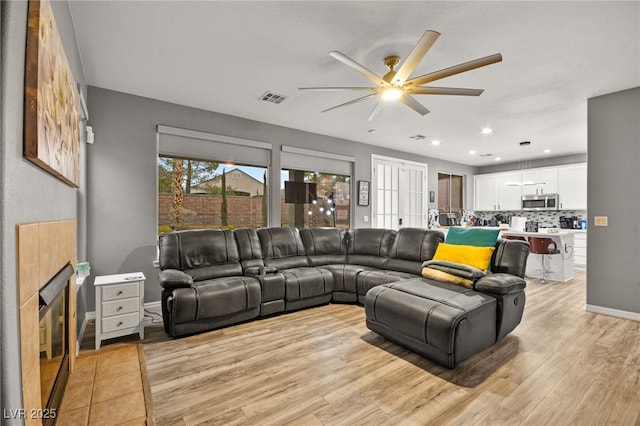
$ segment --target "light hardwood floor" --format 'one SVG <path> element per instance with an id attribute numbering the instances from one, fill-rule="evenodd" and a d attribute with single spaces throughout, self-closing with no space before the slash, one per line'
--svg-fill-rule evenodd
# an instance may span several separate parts
<path id="1" fill-rule="evenodd" d="M 573 281 L 548 285 L 529 283 L 524 318 L 516 330 L 492 347 L 462 363 L 455 370 L 447 370 L 386 340 L 365 328 L 363 307 L 333 304 L 255 321 L 180 339 L 169 340 L 159 326 L 148 327 L 144 350 L 157 425 L 235 424 L 364 425 L 482 424 L 571 425 L 640 425 L 640 322 L 609 317 L 585 312 L 585 273 L 579 273 Z"/>

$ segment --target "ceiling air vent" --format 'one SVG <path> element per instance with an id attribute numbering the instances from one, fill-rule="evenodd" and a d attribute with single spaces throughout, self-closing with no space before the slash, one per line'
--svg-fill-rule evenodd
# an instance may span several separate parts
<path id="1" fill-rule="evenodd" d="M 480 157 L 490 157 L 494 155 L 489 153 L 487 154 L 482 154 L 478 156 Z"/>
<path id="2" fill-rule="evenodd" d="M 423 140 L 427 138 L 427 136 L 420 134 L 415 134 L 417 135 L 410 136 L 409 139 L 412 139 L 417 141 L 419 140 Z"/>
<path id="3" fill-rule="evenodd" d="M 275 94 L 271 92 L 265 92 L 260 98 L 260 100 L 267 102 L 278 104 L 282 103 L 286 98 L 286 96 Z"/>

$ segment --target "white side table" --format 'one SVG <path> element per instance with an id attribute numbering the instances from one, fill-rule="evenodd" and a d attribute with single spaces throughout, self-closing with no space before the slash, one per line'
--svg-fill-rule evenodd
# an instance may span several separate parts
<path id="1" fill-rule="evenodd" d="M 145 276 L 141 271 L 133 273 L 98 276 L 94 280 L 95 292 L 96 318 L 95 343 L 96 350 L 99 349 L 102 340 L 138 333 L 141 340 L 144 339 L 144 286 Z"/>

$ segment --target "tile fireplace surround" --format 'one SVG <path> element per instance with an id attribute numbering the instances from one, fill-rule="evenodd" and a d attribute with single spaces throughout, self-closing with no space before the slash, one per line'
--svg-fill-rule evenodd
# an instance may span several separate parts
<path id="1" fill-rule="evenodd" d="M 17 253 L 21 354 L 23 400 L 25 413 L 32 413 L 42 409 L 40 382 L 39 323 L 39 290 L 61 269 L 69 262 L 76 271 L 76 220 L 63 220 L 58 221 L 20 224 L 16 225 L 17 239 Z M 75 273 L 69 278 L 69 318 L 67 331 L 69 338 L 69 368 L 72 372 L 75 362 L 76 347 Z M 25 416 L 25 425 L 41 425 L 43 420 L 30 416 Z"/>

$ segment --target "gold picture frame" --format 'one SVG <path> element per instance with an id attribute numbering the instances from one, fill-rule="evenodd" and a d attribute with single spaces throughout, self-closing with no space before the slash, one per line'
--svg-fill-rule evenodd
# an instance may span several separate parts
<path id="1" fill-rule="evenodd" d="M 37 1 L 29 0 L 25 73 L 25 112 L 24 135 L 24 157 L 71 186 L 79 187 L 80 173 L 79 100 L 74 80 L 57 27 L 51 6 L 48 0 Z"/>

